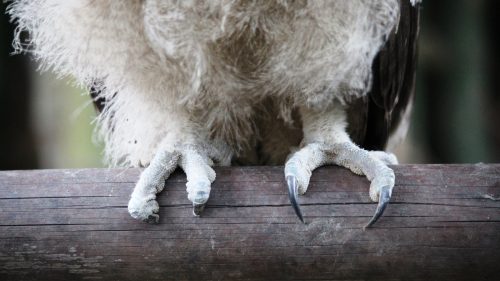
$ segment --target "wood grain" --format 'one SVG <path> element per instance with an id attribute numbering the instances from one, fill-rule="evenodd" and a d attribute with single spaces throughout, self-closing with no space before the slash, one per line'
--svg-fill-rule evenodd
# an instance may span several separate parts
<path id="1" fill-rule="evenodd" d="M 288 204 L 282 167 L 237 167 L 216 169 L 217 175 L 207 207 L 200 218 L 193 217 L 190 203 L 186 198 L 184 174 L 177 172 L 168 180 L 164 192 L 159 195 L 160 210 L 160 225 L 151 225 L 133 220 L 127 213 L 128 198 L 140 173 L 140 169 L 106 169 L 15 171 L 0 172 L 0 280 L 244 280 L 500 280 L 500 165 L 404 165 L 394 167 L 397 181 L 391 204 L 374 229 L 362 230 L 377 206 L 368 199 L 368 180 L 339 167 L 325 167 L 314 172 L 308 193 L 300 198 L 307 224 L 301 224 Z"/>

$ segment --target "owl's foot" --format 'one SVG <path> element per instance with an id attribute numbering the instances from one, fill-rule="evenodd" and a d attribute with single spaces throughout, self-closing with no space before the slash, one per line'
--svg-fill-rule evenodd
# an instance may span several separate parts
<path id="1" fill-rule="evenodd" d="M 213 164 L 212 160 L 200 149 L 196 146 L 185 146 L 172 152 L 159 151 L 146 169 L 142 173 L 138 182 L 135 187 L 128 205 L 128 211 L 132 217 L 149 223 L 159 223 L 159 206 L 156 200 L 156 195 L 163 190 L 166 178 L 179 166 L 183 169 L 187 177 L 187 185 L 188 198 L 193 204 L 193 214 L 199 216 L 203 210 L 209 197 L 211 184 L 215 179 L 215 172 L 211 167 Z"/>
<path id="2" fill-rule="evenodd" d="M 370 190 L 370 198 L 378 204 L 375 214 L 365 227 L 370 227 L 381 217 L 390 200 L 395 181 L 394 171 L 386 165 L 397 164 L 397 158 L 392 154 L 380 151 L 367 151 L 362 149 L 350 142 L 343 142 L 330 145 L 321 143 L 311 143 L 291 155 L 285 166 L 285 177 L 287 182 L 290 200 L 295 211 L 300 220 L 304 223 L 303 216 L 298 201 L 298 194 L 303 194 L 306 192 L 312 172 L 315 168 L 329 164 L 334 164 L 346 167 L 355 173 L 361 175 L 365 175 L 371 181 Z"/>

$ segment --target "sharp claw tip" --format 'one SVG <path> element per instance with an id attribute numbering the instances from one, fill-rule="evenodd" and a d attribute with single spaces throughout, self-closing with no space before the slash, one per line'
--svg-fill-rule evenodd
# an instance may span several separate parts
<path id="1" fill-rule="evenodd" d="M 372 219 L 363 227 L 364 232 L 365 231 L 370 228 L 372 227 L 372 225 L 377 221 Z"/>
<path id="2" fill-rule="evenodd" d="M 298 182 L 295 176 L 286 176 L 287 183 L 289 195 L 289 199 L 292 206 L 297 216 L 301 222 L 305 224 L 302 213 L 300 208 L 300 204 L 298 202 Z"/>
<path id="3" fill-rule="evenodd" d="M 198 204 L 194 203 L 193 206 L 193 215 L 197 217 L 199 217 L 203 211 L 205 207 L 205 204 Z"/>
<path id="4" fill-rule="evenodd" d="M 372 227 L 378 220 L 381 217 L 389 203 L 391 196 L 391 188 L 389 187 L 383 187 L 380 192 L 379 201 L 375 212 L 372 218 L 363 228 L 365 230 Z"/>
<path id="5" fill-rule="evenodd" d="M 158 224 L 159 222 L 159 216 L 157 215 L 150 215 L 143 221 L 149 224 Z"/>

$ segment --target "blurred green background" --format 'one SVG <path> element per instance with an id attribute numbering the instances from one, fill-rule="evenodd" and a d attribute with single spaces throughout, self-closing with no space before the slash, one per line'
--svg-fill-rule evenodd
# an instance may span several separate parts
<path id="1" fill-rule="evenodd" d="M 423 0 L 418 85 L 415 108 L 409 136 L 396 152 L 402 163 L 457 163 L 500 162 L 500 96 L 498 92 L 500 79 L 499 40 L 499 1 L 489 0 Z M 92 135 L 95 112 L 90 100 L 84 90 L 72 87 L 72 82 L 58 80 L 50 73 L 36 73 L 36 65 L 26 56 L 10 56 L 13 28 L 4 14 L 6 4 L 1 3 L 0 38 L 0 170 L 46 168 L 102 167 L 101 156 L 102 146 L 94 141 Z"/>

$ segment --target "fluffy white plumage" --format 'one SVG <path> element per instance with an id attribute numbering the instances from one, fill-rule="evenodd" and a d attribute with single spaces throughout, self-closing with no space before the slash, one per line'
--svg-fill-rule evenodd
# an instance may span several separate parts
<path id="1" fill-rule="evenodd" d="M 187 143 L 216 136 L 215 144 L 221 152 L 222 159 L 228 160 L 231 155 L 246 147 L 255 135 L 254 114 L 261 114 L 261 101 L 269 97 L 276 100 L 282 117 L 289 121 L 292 108 L 305 105 L 323 109 L 328 108 L 335 100 L 340 101 L 364 94 L 369 90 L 371 64 L 385 37 L 394 26 L 398 12 L 398 0 L 313 1 L 183 1 L 49 0 L 19 0 L 12 3 L 10 11 L 18 20 L 19 30 L 28 30 L 32 36 L 29 45 L 17 40 L 17 49 L 30 49 L 45 69 L 50 68 L 60 75 L 73 75 L 83 87 L 98 82 L 102 90 L 101 95 L 112 102 L 100 116 L 101 132 L 106 144 L 106 155 L 111 165 L 123 164 L 129 166 L 148 165 L 162 140 L 170 137 L 172 142 Z M 271 121 L 278 116 L 270 116 Z"/>
<path id="2" fill-rule="evenodd" d="M 28 42 L 23 42 L 20 35 L 15 43 L 18 50 L 29 50 L 40 62 L 43 69 L 52 69 L 61 76 L 72 75 L 84 87 L 95 85 L 106 102 L 105 110 L 99 115 L 100 133 L 105 142 L 105 153 L 110 165 L 145 166 L 152 163 L 141 178 L 132 199 L 139 205 L 149 202 L 162 187 L 161 181 L 169 175 L 168 160 L 183 167 L 188 175 L 190 199 L 196 204 L 196 192 L 208 193 L 200 202 L 208 200 L 209 185 L 216 178 L 211 168 L 212 160 L 225 166 L 237 158 L 246 163 L 258 163 L 254 156 L 255 144 L 261 142 L 269 164 L 283 163 L 291 148 L 298 145 L 351 143 L 345 131 L 346 121 L 343 105 L 346 101 L 365 95 L 371 87 L 371 68 L 374 57 L 397 22 L 399 15 L 399 0 L 333 0 L 329 1 L 283 0 L 216 0 L 212 1 L 114 0 L 14 0 L 9 11 L 19 24 L 18 34 L 28 30 L 31 36 Z M 337 162 L 324 155 L 310 163 L 300 163 L 308 167 L 309 175 L 297 176 L 301 190 L 305 192 L 311 171 L 318 165 Z M 136 216 L 144 219 L 158 207 L 152 202 L 146 211 Z M 347 163 L 348 167 L 359 173 L 372 173 Z M 195 174 L 206 175 L 193 180 Z M 371 198 L 378 197 L 377 188 Z M 156 154 L 158 161 L 151 163 Z M 293 169 L 288 165 L 288 173 Z"/>

